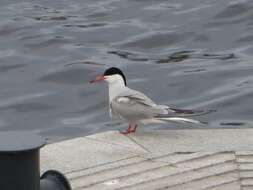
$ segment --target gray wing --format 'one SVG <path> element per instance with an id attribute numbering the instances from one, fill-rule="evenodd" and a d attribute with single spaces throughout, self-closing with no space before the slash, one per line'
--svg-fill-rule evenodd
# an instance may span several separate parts
<path id="1" fill-rule="evenodd" d="M 143 119 L 155 118 L 176 117 L 186 117 L 191 116 L 202 115 L 206 113 L 202 111 L 194 111 L 190 110 L 173 108 L 166 105 L 159 105 L 155 104 L 152 100 L 142 93 L 128 88 L 127 88 L 123 91 L 111 101 L 110 106 L 110 110 L 112 115 L 117 117 L 121 119 L 125 119 L 131 121 L 137 121 Z"/>
<path id="2" fill-rule="evenodd" d="M 168 108 L 168 106 L 161 106 L 156 104 L 149 98 L 143 94 L 139 92 L 134 90 L 129 89 L 127 90 L 122 92 L 116 97 L 111 101 L 110 106 L 111 111 L 112 115 L 113 115 L 119 118 L 124 119 L 131 121 L 137 121 L 143 119 L 152 118 L 152 117 L 168 113 L 168 111 L 164 107 Z"/>
<path id="3" fill-rule="evenodd" d="M 126 87 L 117 97 L 127 97 L 131 99 L 131 100 L 135 100 L 139 103 L 141 103 L 148 106 L 155 106 L 156 104 L 148 97 L 144 94 L 140 92 Z"/>

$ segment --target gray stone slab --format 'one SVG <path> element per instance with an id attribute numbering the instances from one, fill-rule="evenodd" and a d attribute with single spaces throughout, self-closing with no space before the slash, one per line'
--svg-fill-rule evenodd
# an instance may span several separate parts
<path id="1" fill-rule="evenodd" d="M 236 158 L 237 156 L 237 161 L 243 163 L 253 163 L 253 155 L 245 155 L 241 156 L 243 155 L 239 156 L 237 154 Z"/>
<path id="2" fill-rule="evenodd" d="M 253 182 L 252 178 L 246 178 L 241 180 L 241 184 L 244 186 L 252 186 L 253 188 Z"/>
<path id="3" fill-rule="evenodd" d="M 200 179 L 192 181 L 189 183 L 185 183 L 178 185 L 166 188 L 166 189 L 171 190 L 201 190 L 209 188 L 213 188 L 218 186 L 218 187 L 225 183 L 229 183 L 234 182 L 237 177 L 238 177 L 236 173 L 235 172 L 231 172 L 229 173 L 225 173 L 221 175 L 215 175 Z M 237 189 L 240 189 L 240 185 L 238 184 L 234 184 L 234 187 L 235 185 Z M 224 190 L 224 186 L 223 189 Z"/>
<path id="4" fill-rule="evenodd" d="M 194 152 L 201 151 L 240 151 L 253 150 L 253 130 L 251 129 L 196 129 L 190 130 L 169 130 L 163 131 L 145 132 L 137 131 L 139 132 L 129 136 L 131 138 L 139 144 L 144 147 L 151 152 L 155 153 L 156 152 L 162 153 L 175 152 L 185 152 L 190 151 Z"/>
<path id="5" fill-rule="evenodd" d="M 239 166 L 240 170 L 247 171 L 253 171 L 253 163 L 240 163 Z"/>
<path id="6" fill-rule="evenodd" d="M 251 171 L 240 171 L 240 177 L 243 178 L 252 178 L 253 180 L 253 170 L 249 170 Z"/>
<path id="7" fill-rule="evenodd" d="M 244 186 L 240 189 L 243 190 L 253 190 L 253 186 L 249 186 L 251 185 L 247 186 Z"/>
<path id="8" fill-rule="evenodd" d="M 65 141 L 48 145 L 41 150 L 41 156 L 42 170 L 52 169 L 56 169 L 66 174 L 74 190 L 82 190 L 86 189 L 93 190 L 130 189 L 137 190 L 141 189 L 150 190 L 159 188 L 177 190 L 184 189 L 193 190 L 208 189 L 212 190 L 229 189 L 233 190 L 246 189 L 253 187 L 253 140 L 253 129 L 239 129 L 213 130 L 209 129 L 205 130 L 193 129 L 195 130 L 174 130 L 145 132 L 139 131 L 137 133 L 126 136 L 113 131 Z"/>
<path id="9" fill-rule="evenodd" d="M 205 189 L 206 190 L 242 190 L 240 184 L 240 182 L 238 181 L 234 181 L 230 182 L 226 182 L 221 184 L 215 185 Z"/>
<path id="10" fill-rule="evenodd" d="M 136 142 L 131 139 L 128 135 L 123 135 L 121 134 L 117 131 L 109 131 L 107 132 L 101 133 L 89 136 L 87 138 L 106 143 L 117 145 L 124 147 L 130 151 L 134 151 L 134 152 L 138 151 L 140 153 L 147 153 L 148 151 L 144 149 L 141 145 L 136 144 Z"/>
<path id="11" fill-rule="evenodd" d="M 85 169 L 104 164 L 132 157 L 144 152 L 138 152 L 137 144 L 133 149 L 131 149 L 114 144 L 111 144 L 102 142 L 87 138 L 76 138 L 76 139 L 60 142 L 53 144 L 48 145 L 41 149 L 41 161 L 42 159 L 41 165 L 42 171 L 53 168 L 61 171 L 67 173 L 73 171 Z"/>
<path id="12" fill-rule="evenodd" d="M 140 176 L 136 175 L 132 176 L 127 176 L 123 178 L 115 179 L 113 180 L 117 180 L 117 183 L 112 185 L 108 181 L 94 185 L 89 187 L 90 190 L 97 189 L 105 190 L 114 189 L 129 189 L 127 190 L 136 189 L 146 189 L 150 190 L 157 189 L 157 187 L 161 188 L 168 188 L 172 189 L 188 183 L 189 185 L 198 180 L 201 180 L 206 178 L 210 178 L 218 175 L 222 173 L 226 173 L 230 172 L 229 175 L 223 176 L 221 177 L 223 178 L 227 177 L 229 181 L 233 180 L 239 175 L 234 172 L 229 171 L 235 171 L 236 167 L 233 163 L 224 164 L 220 165 L 207 167 L 199 169 L 195 167 L 195 170 L 189 170 L 188 172 L 184 171 L 177 171 L 177 169 L 167 168 L 163 167 L 162 169 L 149 171 L 144 173 Z M 214 184 L 218 180 L 209 179 L 210 186 Z M 201 185 L 201 182 L 198 184 Z"/>
<path id="13" fill-rule="evenodd" d="M 126 166 L 132 165 L 133 164 L 137 164 L 137 163 L 145 161 L 146 159 L 141 157 L 135 156 L 130 158 L 129 158 L 116 161 L 117 162 L 112 162 L 94 167 L 88 168 L 84 170 L 80 170 L 68 173 L 67 172 L 67 177 L 73 181 L 79 178 L 83 178 L 86 176 L 96 175 L 97 173 L 101 173 L 107 171 L 107 170 L 111 170 L 115 168 L 120 168 Z"/>

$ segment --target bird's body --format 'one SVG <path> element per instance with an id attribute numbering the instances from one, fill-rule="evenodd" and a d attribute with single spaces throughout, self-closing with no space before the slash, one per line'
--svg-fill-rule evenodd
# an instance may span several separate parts
<path id="1" fill-rule="evenodd" d="M 131 89 L 126 86 L 126 80 L 124 74 L 117 68 L 112 67 L 112 68 L 106 70 L 103 76 L 99 76 L 92 82 L 105 80 L 108 84 L 109 92 L 109 103 L 110 115 L 111 117 L 129 122 L 129 126 L 126 132 L 122 132 L 125 134 L 135 132 L 137 126 L 141 124 L 156 123 L 165 123 L 169 121 L 177 122 L 192 123 L 198 124 L 201 122 L 188 118 L 184 117 L 195 115 L 196 113 L 190 110 L 184 110 L 180 109 L 172 108 L 166 105 L 159 105 L 155 103 L 148 97 L 144 94 L 138 91 Z"/>

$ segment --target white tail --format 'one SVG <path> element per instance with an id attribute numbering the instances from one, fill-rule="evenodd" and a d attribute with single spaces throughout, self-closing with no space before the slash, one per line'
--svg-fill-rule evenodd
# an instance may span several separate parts
<path id="1" fill-rule="evenodd" d="M 159 120 L 164 121 L 166 121 L 179 122 L 186 123 L 201 124 L 205 124 L 201 122 L 196 120 L 187 118 L 173 117 L 169 117 L 167 118 L 159 118 Z"/>

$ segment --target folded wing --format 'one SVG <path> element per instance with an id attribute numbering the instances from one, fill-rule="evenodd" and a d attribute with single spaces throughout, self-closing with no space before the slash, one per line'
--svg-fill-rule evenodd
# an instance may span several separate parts
<path id="1" fill-rule="evenodd" d="M 118 117 L 116 118 L 124 119 L 126 120 L 135 122 L 139 120 L 148 119 L 169 120 L 173 121 L 174 118 L 175 122 L 177 120 L 183 120 L 180 118 L 206 114 L 206 112 L 189 110 L 187 109 L 179 109 L 170 107 L 166 105 L 159 105 L 155 104 L 152 100 L 145 95 L 137 91 L 131 89 L 127 89 L 129 90 L 124 91 L 117 96 L 111 101 L 110 106 L 110 111 L 112 115 Z M 185 119 L 188 120 L 192 120 L 190 119 Z"/>

